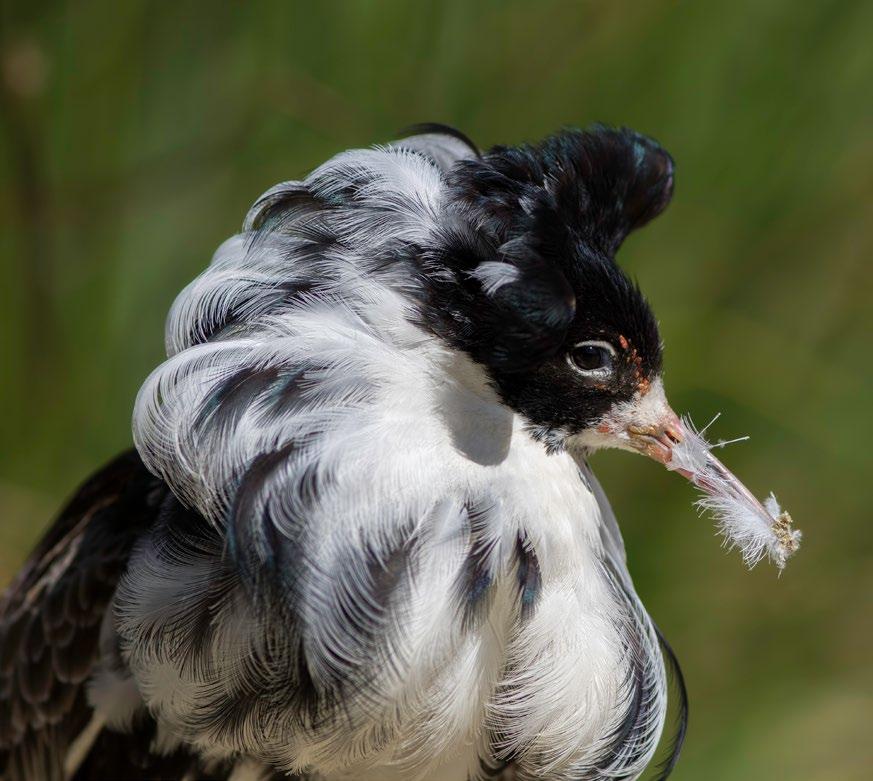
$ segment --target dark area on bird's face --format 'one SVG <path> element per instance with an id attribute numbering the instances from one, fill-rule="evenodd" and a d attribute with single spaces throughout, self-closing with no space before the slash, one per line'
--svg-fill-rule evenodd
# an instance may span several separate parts
<path id="1" fill-rule="evenodd" d="M 512 266 L 516 278 L 484 296 L 473 296 L 476 308 L 471 328 L 454 340 L 486 368 L 505 403 L 526 418 L 536 432 L 552 443 L 596 425 L 613 406 L 645 392 L 661 371 L 661 344 L 655 317 L 641 292 L 614 261 L 614 255 L 626 235 L 664 210 L 673 192 L 673 164 L 670 156 L 651 139 L 629 130 L 599 127 L 586 131 L 564 131 L 535 146 L 497 147 L 482 157 L 466 161 L 453 172 L 452 189 L 460 207 L 473 214 L 486 243 L 493 249 L 490 259 Z M 466 274 L 471 265 L 467 252 Z"/>
<path id="2" fill-rule="evenodd" d="M 505 403 L 523 416 L 549 440 L 556 434 L 567 436 L 595 426 L 615 404 L 630 401 L 636 394 L 645 394 L 662 369 L 662 345 L 653 312 L 639 289 L 610 259 L 589 259 L 576 265 L 578 272 L 573 282 L 576 297 L 575 314 L 562 343 L 555 352 L 538 365 L 521 371 L 507 371 L 492 367 L 491 376 Z"/>

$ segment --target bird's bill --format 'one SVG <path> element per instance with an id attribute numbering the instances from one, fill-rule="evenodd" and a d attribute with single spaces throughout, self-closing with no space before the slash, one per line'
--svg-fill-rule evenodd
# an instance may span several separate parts
<path id="1" fill-rule="evenodd" d="M 668 407 L 662 420 L 652 424 L 635 425 L 631 423 L 626 429 L 628 439 L 633 449 L 665 465 L 669 464 L 672 459 L 674 447 L 684 441 L 684 426 L 676 414 Z"/>
<path id="2" fill-rule="evenodd" d="M 657 379 L 647 388 L 645 393 L 640 393 L 629 401 L 617 405 L 601 419 L 595 430 L 582 438 L 581 444 L 595 448 L 612 447 L 641 453 L 665 465 L 671 462 L 673 448 L 684 440 L 685 432 L 683 423 L 670 406 L 666 398 L 661 380 Z"/>
<path id="3" fill-rule="evenodd" d="M 599 433 L 612 440 L 611 445 L 643 454 L 685 477 L 709 496 L 731 495 L 747 503 L 758 512 L 770 517 L 760 502 L 744 484 L 713 454 L 709 445 L 695 431 L 690 431 L 667 402 L 662 386 L 658 383 L 652 387 L 649 393 L 623 405 L 603 420 L 598 428 Z"/>

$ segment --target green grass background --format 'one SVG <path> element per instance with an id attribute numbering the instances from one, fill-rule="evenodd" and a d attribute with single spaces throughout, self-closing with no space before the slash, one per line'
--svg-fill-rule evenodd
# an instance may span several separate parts
<path id="1" fill-rule="evenodd" d="M 780 580 L 768 565 L 747 573 L 737 555 L 723 552 L 709 522 L 694 515 L 691 488 L 655 465 L 625 454 L 604 454 L 595 461 L 623 525 L 637 587 L 683 662 L 692 701 L 691 731 L 675 779 L 849 781 L 873 778 L 871 482 L 871 251 L 873 247 L 873 3 L 783 0 L 718 2 L 545 2 L 450 0 L 443 2 L 93 2 L 39 3 L 2 0 L 0 21 L 0 581 L 9 579 L 62 500 L 95 467 L 130 442 L 130 411 L 137 387 L 162 357 L 162 321 L 177 291 L 206 265 L 214 248 L 238 227 L 250 202 L 275 181 L 299 176 L 340 149 L 384 141 L 413 121 L 437 120 L 460 126 L 483 146 L 537 139 L 563 125 L 600 121 L 631 126 L 657 137 L 677 159 L 674 205 L 657 222 L 629 240 L 618 258 L 640 281 L 660 319 L 666 346 L 666 384 L 674 406 L 702 422 L 722 410 L 715 436 L 752 435 L 751 443 L 733 446 L 724 457 L 759 495 L 773 488 L 805 533 L 804 547 Z"/>

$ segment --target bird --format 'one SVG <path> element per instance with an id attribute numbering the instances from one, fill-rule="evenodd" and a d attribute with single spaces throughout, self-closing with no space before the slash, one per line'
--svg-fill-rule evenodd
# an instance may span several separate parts
<path id="1" fill-rule="evenodd" d="M 681 749 L 687 721 L 687 696 L 677 659 L 635 591 L 618 522 L 588 460 L 595 451 L 614 447 L 667 463 L 684 430 L 664 395 L 662 342 L 652 306 L 615 258 L 625 238 L 664 211 L 674 190 L 674 160 L 656 141 L 631 129 L 602 125 L 561 130 L 539 142 L 481 149 L 458 129 L 432 123 L 413 127 L 396 142 L 338 153 L 301 180 L 280 182 L 256 200 L 239 232 L 220 246 L 206 269 L 179 294 L 166 318 L 166 359 L 142 382 L 132 414 L 133 447 L 88 479 L 58 516 L 0 601 L 0 776 L 7 781 L 107 779 L 293 779 L 315 781 L 483 781 L 489 779 L 596 781 L 669 777 Z"/>

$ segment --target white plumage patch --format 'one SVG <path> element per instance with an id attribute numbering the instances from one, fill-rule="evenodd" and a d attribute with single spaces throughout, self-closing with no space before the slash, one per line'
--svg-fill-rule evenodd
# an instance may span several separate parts
<path id="1" fill-rule="evenodd" d="M 510 264 L 497 261 L 487 261 L 479 264 L 470 274 L 482 283 L 484 292 L 488 295 L 492 295 L 505 285 L 510 284 L 518 280 L 520 275 L 518 268 Z"/>

